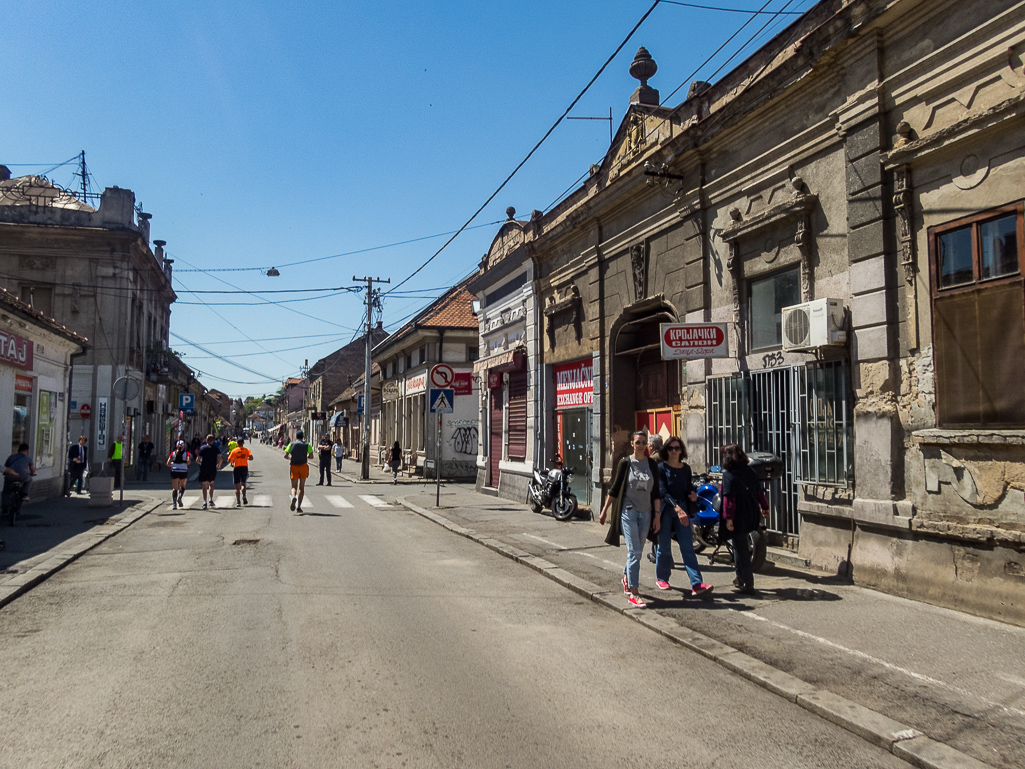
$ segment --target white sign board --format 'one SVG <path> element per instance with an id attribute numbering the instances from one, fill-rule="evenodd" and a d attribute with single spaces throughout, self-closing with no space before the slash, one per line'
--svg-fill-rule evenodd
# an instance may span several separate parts
<path id="1" fill-rule="evenodd" d="M 710 358 L 728 357 L 727 323 L 684 323 L 682 324 L 660 324 L 662 356 L 663 360 Z"/>

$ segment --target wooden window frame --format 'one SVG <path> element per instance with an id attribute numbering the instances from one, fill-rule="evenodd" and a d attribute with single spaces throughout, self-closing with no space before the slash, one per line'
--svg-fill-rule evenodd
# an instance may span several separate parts
<path id="1" fill-rule="evenodd" d="M 1020 200 L 1009 204 L 984 210 L 968 216 L 928 228 L 927 235 L 929 255 L 930 307 L 934 357 L 937 349 L 936 334 L 937 313 L 936 304 L 938 299 L 1006 284 L 1018 283 L 1022 285 L 1023 312 L 1025 312 L 1025 201 Z M 1015 214 L 1018 255 L 1018 272 L 989 278 L 981 278 L 982 266 L 981 227 L 984 223 Z M 939 248 L 939 238 L 944 235 L 967 227 L 971 228 L 973 278 L 970 282 L 942 288 Z M 948 426 L 941 419 L 939 390 L 940 386 L 937 380 L 937 396 L 934 408 L 936 423 L 941 426 Z M 1025 426 L 1014 423 L 977 425 L 986 428 L 1004 427 L 1011 429 Z M 955 429 L 972 429 L 972 425 L 960 424 Z M 936 361 L 936 377 L 943 376 L 939 365 Z"/>

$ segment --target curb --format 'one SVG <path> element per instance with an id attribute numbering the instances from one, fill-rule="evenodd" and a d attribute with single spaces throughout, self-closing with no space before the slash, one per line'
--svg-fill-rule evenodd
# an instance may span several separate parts
<path id="1" fill-rule="evenodd" d="M 75 537 L 69 542 L 55 548 L 45 560 L 0 585 L 0 609 L 17 598 L 76 560 L 81 556 L 119 533 L 161 505 L 161 501 L 153 500 L 132 508 L 100 525 Z"/>
<path id="2" fill-rule="evenodd" d="M 451 531 L 531 568 L 548 578 L 597 603 L 624 615 L 683 647 L 697 653 L 752 682 L 922 769 L 993 769 L 992 765 L 979 761 L 904 724 L 829 691 L 815 686 L 736 649 L 690 629 L 657 612 L 622 607 L 620 590 L 610 590 L 578 577 L 550 562 L 456 524 L 444 517 L 400 498 L 396 501 L 411 511 Z"/>

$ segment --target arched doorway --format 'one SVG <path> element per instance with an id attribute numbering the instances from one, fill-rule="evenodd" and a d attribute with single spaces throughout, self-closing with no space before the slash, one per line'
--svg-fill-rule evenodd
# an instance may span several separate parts
<path id="1" fill-rule="evenodd" d="M 664 438 L 680 433 L 680 381 L 682 365 L 677 361 L 663 361 L 661 353 L 661 323 L 676 322 L 675 314 L 663 305 L 637 317 L 626 319 L 615 333 L 611 366 L 613 454 L 619 456 L 631 431 L 645 429 Z"/>

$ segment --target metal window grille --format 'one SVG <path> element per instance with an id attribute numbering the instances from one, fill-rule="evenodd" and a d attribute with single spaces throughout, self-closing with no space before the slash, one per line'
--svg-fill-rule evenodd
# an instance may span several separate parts
<path id="1" fill-rule="evenodd" d="M 749 445 L 748 437 L 750 429 L 750 410 L 748 402 L 748 378 L 739 375 L 706 379 L 706 456 L 709 467 L 721 464 L 721 446 L 735 442 L 743 447 Z"/>
<path id="2" fill-rule="evenodd" d="M 853 425 L 849 393 L 849 371 L 846 361 L 830 361 L 809 364 L 795 369 L 796 385 L 793 389 L 797 452 L 797 483 L 848 488 L 853 478 Z"/>
<path id="3" fill-rule="evenodd" d="M 791 409 L 793 381 L 797 375 L 793 367 L 782 367 L 751 373 L 751 409 L 752 427 L 750 443 L 743 448 L 748 451 L 769 452 L 783 459 L 783 471 L 780 477 L 765 484 L 770 504 L 770 517 L 767 523 L 768 529 L 786 536 L 798 536 L 800 532 L 800 515 L 797 508 L 799 494 L 795 478 L 795 462 L 793 420 Z"/>

